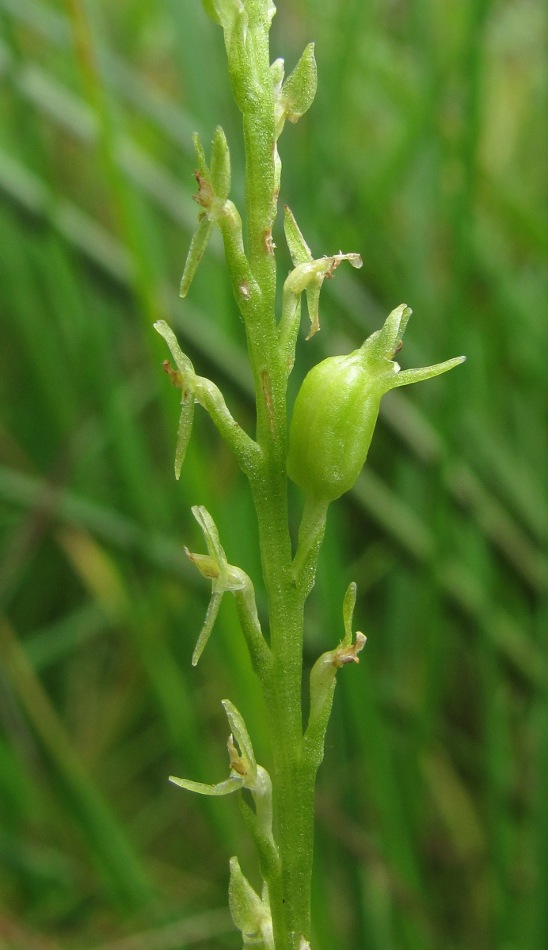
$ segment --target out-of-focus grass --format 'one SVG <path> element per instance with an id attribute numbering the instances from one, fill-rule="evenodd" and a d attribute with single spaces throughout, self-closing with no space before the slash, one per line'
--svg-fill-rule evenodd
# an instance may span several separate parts
<path id="1" fill-rule="evenodd" d="M 0 565 L 0 942 L 11 948 L 139 949 L 238 946 L 225 913 L 228 855 L 237 851 L 253 875 L 253 857 L 234 801 L 196 801 L 165 782 L 169 772 L 215 782 L 226 770 L 221 697 L 230 696 L 251 724 L 260 758 L 268 766 L 261 703 L 231 605 L 224 603 L 214 636 L 197 671 L 189 661 L 208 595 L 181 552 L 201 545 L 188 508 L 203 503 L 214 512 L 228 554 L 259 582 L 257 543 L 248 495 L 234 464 L 200 414 L 180 484 L 171 476 L 178 401 L 159 368 L 165 354 L 150 325 L 159 316 L 172 322 L 201 373 L 215 375 L 236 415 L 250 428 L 253 420 L 242 330 L 234 311 L 218 243 L 208 252 L 188 303 L 177 300 L 177 287 L 193 222 L 191 131 L 209 137 L 221 121 L 232 145 L 236 197 L 241 196 L 239 125 L 226 88 L 221 37 L 196 2 L 0 0 L 0 292 L 1 298 Z M 280 0 L 272 42 L 291 67 L 307 40 L 315 38 L 321 85 L 314 109 L 282 138 L 283 192 L 316 254 L 360 250 L 366 263 L 359 275 L 339 273 L 323 294 L 322 333 L 302 347 L 293 385 L 320 355 L 351 349 L 402 299 L 415 309 L 400 362 L 410 366 L 466 352 L 468 363 L 443 380 L 387 397 L 370 460 L 354 492 L 330 513 L 328 541 L 308 615 L 307 660 L 341 636 L 341 600 L 350 579 L 359 582 L 358 622 L 369 636 L 361 665 L 341 676 L 319 789 L 314 948 L 387 950 L 544 950 L 548 942 L 547 695 L 548 388 L 543 363 L 547 349 L 546 14 L 542 4 L 467 0 L 453 8 L 417 0 L 407 5 Z"/>

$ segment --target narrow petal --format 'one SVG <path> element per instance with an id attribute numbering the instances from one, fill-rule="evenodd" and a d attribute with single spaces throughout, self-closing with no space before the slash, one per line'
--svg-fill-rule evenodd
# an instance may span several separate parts
<path id="1" fill-rule="evenodd" d="M 180 414 L 174 466 L 176 479 L 179 479 L 191 433 L 194 413 L 194 399 L 193 394 L 189 393 L 184 395 L 181 401 L 181 410 Z"/>
<path id="2" fill-rule="evenodd" d="M 191 284 L 208 243 L 213 225 L 213 223 L 205 214 L 200 220 L 192 238 L 181 281 L 179 294 L 183 299 L 187 295 Z"/>
<path id="3" fill-rule="evenodd" d="M 217 528 L 210 514 L 204 506 L 192 506 L 192 513 L 202 530 L 210 556 L 218 561 L 219 565 L 226 564 L 226 555 L 221 545 Z"/>
<path id="4" fill-rule="evenodd" d="M 229 721 L 230 727 L 242 754 L 250 764 L 250 769 L 246 784 L 249 788 L 255 784 L 257 776 L 257 767 L 253 747 L 243 718 L 235 706 L 229 700 L 225 699 L 222 703 Z"/>
<path id="5" fill-rule="evenodd" d="M 241 777 L 231 776 L 223 782 L 213 785 L 196 782 L 173 776 L 169 776 L 169 781 L 189 791 L 208 796 L 222 796 L 230 794 L 242 787 L 242 782 Z"/>
<path id="6" fill-rule="evenodd" d="M 465 356 L 461 356 L 427 367 L 403 370 L 392 377 L 390 381 L 390 389 L 429 379 L 442 374 L 448 371 L 464 362 L 466 358 Z"/>
<path id="7" fill-rule="evenodd" d="M 310 249 L 303 236 L 292 212 L 287 205 L 285 206 L 284 221 L 284 230 L 287 243 L 294 266 L 299 264 L 312 263 L 313 257 Z"/>
<path id="8" fill-rule="evenodd" d="M 192 665 L 196 666 L 207 643 L 217 616 L 222 598 L 222 592 L 213 591 L 210 599 L 203 626 L 194 650 L 192 658 Z"/>
<path id="9" fill-rule="evenodd" d="M 194 369 L 190 360 L 181 350 L 177 338 L 172 330 L 164 320 L 160 320 L 153 324 L 155 330 L 162 336 L 167 343 L 174 360 L 179 371 L 183 376 L 185 383 L 193 381 L 195 376 Z"/>

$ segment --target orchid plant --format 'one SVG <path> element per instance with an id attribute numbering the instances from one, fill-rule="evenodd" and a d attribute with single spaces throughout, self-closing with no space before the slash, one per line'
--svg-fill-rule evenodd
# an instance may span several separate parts
<path id="1" fill-rule="evenodd" d="M 249 733 L 240 713 L 229 700 L 222 701 L 229 722 L 228 778 L 215 786 L 172 777 L 174 784 L 203 795 L 239 794 L 243 817 L 256 845 L 263 882 L 259 894 L 243 874 L 237 856 L 230 859 L 229 906 L 244 945 L 273 950 L 305 950 L 311 946 L 310 901 L 315 787 L 339 669 L 357 662 L 366 639 L 362 632 L 352 633 L 357 585 L 350 584 L 343 602 L 343 635 L 339 644 L 321 655 L 311 669 L 305 722 L 302 700 L 304 608 L 313 585 L 329 505 L 353 486 L 365 461 L 384 392 L 443 373 L 462 361 L 463 356 L 426 368 L 401 371 L 394 358 L 412 310 L 403 304 L 392 311 L 382 328 L 348 357 L 331 357 L 314 367 L 304 379 L 288 424 L 287 386 L 299 337 L 302 298 L 305 294 L 310 325 L 306 340 L 319 330 L 319 298 L 323 283 L 344 261 L 357 269 L 363 264 L 358 253 L 339 253 L 315 259 L 290 210 L 285 208 L 284 231 L 293 267 L 283 283 L 280 314 L 277 310 L 277 274 L 273 233 L 281 181 L 281 165 L 277 143 L 287 121 L 295 123 L 312 106 L 318 78 L 312 43 L 286 78 L 283 59 L 269 60 L 269 30 L 276 9 L 272 0 L 202 0 L 207 14 L 223 30 L 232 92 L 242 116 L 245 153 L 245 222 L 230 196 L 231 178 L 229 148 L 223 130 L 216 128 L 208 161 L 198 134 L 194 136 L 199 217 L 182 276 L 181 297 L 186 297 L 214 226 L 220 229 L 235 303 L 244 324 L 256 398 L 256 432 L 251 437 L 233 417 L 217 384 L 198 375 L 165 321 L 154 325 L 169 346 L 175 365 L 164 365 L 182 398 L 174 473 L 179 477 L 192 427 L 195 404 L 203 407 L 230 448 L 250 486 L 256 512 L 268 613 L 265 625 L 259 619 L 252 580 L 239 567 L 229 564 L 212 517 L 201 505 L 192 510 L 203 532 L 207 553 L 187 553 L 199 572 L 211 582 L 211 599 L 191 662 L 197 664 L 210 637 L 223 594 L 232 593 L 255 673 L 263 686 L 271 740 L 270 774 L 256 761 Z M 293 546 L 288 509 L 288 476 L 302 489 L 304 502 L 297 544 Z"/>

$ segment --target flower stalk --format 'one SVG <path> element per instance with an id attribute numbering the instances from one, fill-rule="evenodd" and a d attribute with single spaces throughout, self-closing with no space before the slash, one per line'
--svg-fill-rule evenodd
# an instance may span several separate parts
<path id="1" fill-rule="evenodd" d="M 233 417 L 217 384 L 198 375 L 165 321 L 154 325 L 168 345 L 175 365 L 163 364 L 174 386 L 181 390 L 181 410 L 174 470 L 179 477 L 192 426 L 195 403 L 203 407 L 233 453 L 250 485 L 258 523 L 263 581 L 267 596 L 268 628 L 266 635 L 259 620 L 252 581 L 243 570 L 229 563 L 212 517 L 202 506 L 192 510 L 203 531 L 207 553 L 186 552 L 197 569 L 211 584 L 211 599 L 191 662 L 198 663 L 212 631 L 222 597 L 228 592 L 235 597 L 241 626 L 255 671 L 263 686 L 271 740 L 270 774 L 256 762 L 251 740 L 241 715 L 227 699 L 223 703 L 230 725 L 228 778 L 215 786 L 172 777 L 181 788 L 206 795 L 239 794 L 243 818 L 256 844 L 263 883 L 259 894 L 246 879 L 236 856 L 230 859 L 229 902 L 235 926 L 241 931 L 243 943 L 271 950 L 311 950 L 310 902 L 315 779 L 320 765 L 338 671 L 357 662 L 366 640 L 362 633 L 351 635 L 356 586 L 350 584 L 343 606 L 344 635 L 338 646 L 322 654 L 310 673 L 308 722 L 303 729 L 302 687 L 305 605 L 313 585 L 329 505 L 353 485 L 366 459 L 382 395 L 389 389 L 442 373 L 456 365 L 461 358 L 423 369 L 402 371 L 393 360 L 411 312 L 404 304 L 391 313 L 384 326 L 349 357 L 333 357 L 314 367 L 302 384 L 288 428 L 287 381 L 294 364 L 301 322 L 302 298 L 305 294 L 310 324 L 307 340 L 319 330 L 319 299 L 323 284 L 344 261 L 357 269 L 363 265 L 359 254 L 338 252 L 315 260 L 289 208 L 285 210 L 284 231 L 293 266 L 283 285 L 280 315 L 276 309 L 277 274 L 273 233 L 281 180 L 281 163 L 276 144 L 287 122 L 297 122 L 313 103 L 317 81 L 313 44 L 309 44 L 287 79 L 283 59 L 270 62 L 269 29 L 276 9 L 272 0 L 202 0 L 207 14 L 223 29 L 232 93 L 242 116 L 245 157 L 245 222 L 230 196 L 231 174 L 229 147 L 221 127 L 214 132 L 209 163 L 198 135 L 194 136 L 199 217 L 181 280 L 181 297 L 187 296 L 214 226 L 220 229 L 233 293 L 245 330 L 256 400 L 256 432 L 251 438 Z M 304 506 L 296 551 L 293 546 L 288 513 L 288 475 L 304 492 Z"/>

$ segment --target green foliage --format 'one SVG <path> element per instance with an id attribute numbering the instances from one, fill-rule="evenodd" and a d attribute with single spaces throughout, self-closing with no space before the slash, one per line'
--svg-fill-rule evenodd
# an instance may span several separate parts
<path id="1" fill-rule="evenodd" d="M 233 800 L 187 796 L 160 779 L 172 771 L 206 783 L 225 776 L 226 719 L 217 698 L 228 694 L 247 721 L 261 702 L 230 600 L 224 597 L 204 671 L 189 664 L 210 592 L 182 551 L 201 547 L 189 506 L 199 503 L 212 512 L 230 562 L 259 577 L 256 534 L 240 472 L 198 411 L 180 483 L 171 475 L 178 402 L 157 370 L 165 353 L 150 325 L 162 318 L 174 326 L 198 373 L 219 378 L 233 417 L 251 432 L 250 381 L 234 304 L 213 233 L 206 267 L 197 271 L 189 303 L 175 293 L 193 228 L 191 131 L 210 137 L 220 117 L 231 144 L 238 130 L 223 88 L 224 62 L 218 34 L 197 3 L 89 3 L 92 22 L 82 34 L 60 1 L 2 0 L 0 194 L 2 339 L 1 508 L 2 513 L 0 762 L 2 846 L 0 935 L 12 947 L 104 948 L 130 933 L 145 946 L 237 947 L 226 906 L 227 854 L 238 852 L 255 892 L 261 891 Z M 358 248 L 366 261 L 358 279 L 343 270 L 322 289 L 322 328 L 296 362 L 295 381 L 319 358 L 358 346 L 400 298 L 411 301 L 417 318 L 400 360 L 405 367 L 466 351 L 467 365 L 441 382 L 386 395 L 367 468 L 329 520 L 306 645 L 309 667 L 342 636 L 340 602 L 351 578 L 358 580 L 356 615 L 368 635 L 365 661 L 339 684 L 319 782 L 313 948 L 545 949 L 548 931 L 545 891 L 548 837 L 543 791 L 548 768 L 546 687 L 547 566 L 546 321 L 545 139 L 540 131 L 547 88 L 543 4 L 463 3 L 450 18 L 442 6 L 285 1 L 274 21 L 274 47 L 296 63 L 312 33 L 321 77 L 314 110 L 283 141 L 283 193 L 313 247 Z M 257 759 L 271 769 L 260 715 L 251 722 Z M 233 195 L 241 200 L 237 155 L 233 155 Z"/>

